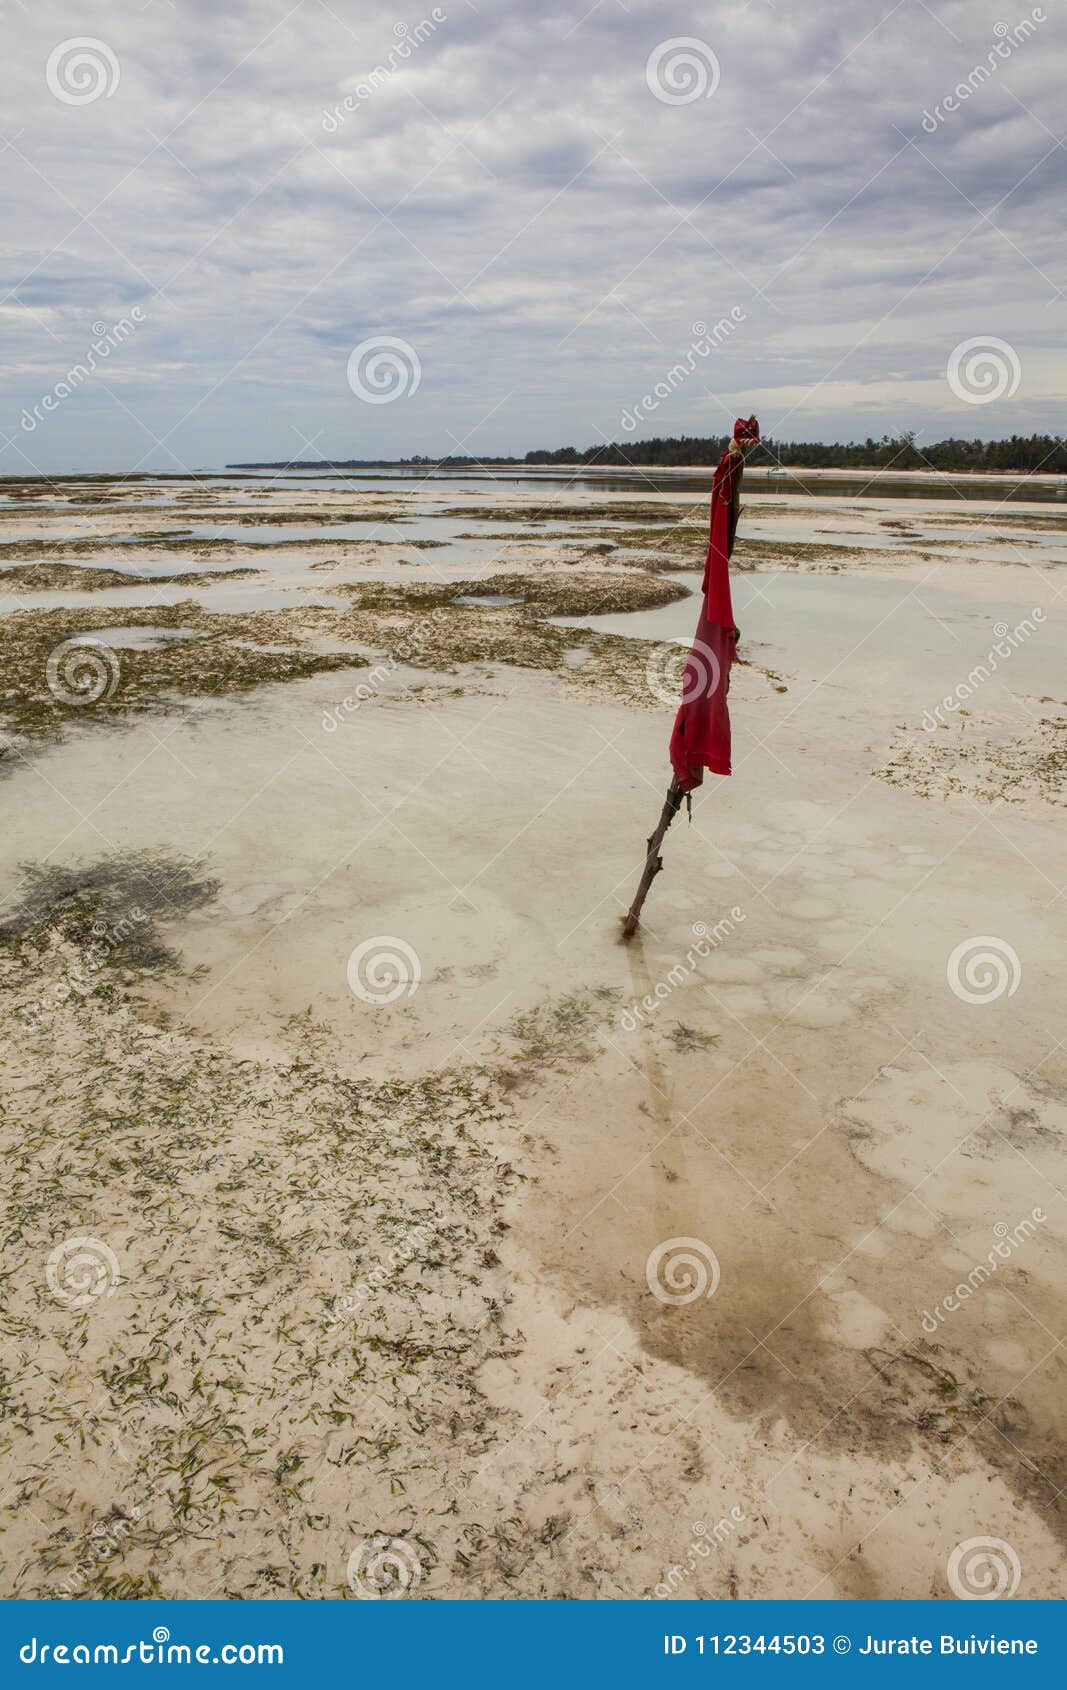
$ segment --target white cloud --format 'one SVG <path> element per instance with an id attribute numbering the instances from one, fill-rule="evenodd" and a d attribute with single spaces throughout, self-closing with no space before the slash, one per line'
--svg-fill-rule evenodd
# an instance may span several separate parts
<path id="1" fill-rule="evenodd" d="M 1057 147 L 1065 8 L 1047 0 L 1046 19 L 930 134 L 921 121 L 989 52 L 999 23 L 1028 17 L 972 0 L 859 0 L 843 8 L 635 3 L 528 5 L 443 0 L 442 19 L 400 58 L 398 24 L 413 34 L 434 9 L 266 0 L 217 8 L 206 0 L 133 8 L 104 0 L 87 16 L 68 0 L 48 0 L 8 19 L 9 87 L 5 116 L 6 242 L 0 268 L 0 354 L 6 374 L 3 473 L 68 467 L 195 466 L 296 452 L 298 427 L 327 455 L 370 456 L 471 449 L 511 451 L 618 435 L 618 417 L 689 345 L 693 324 L 744 307 L 744 327 L 655 413 L 655 432 L 714 432 L 758 399 L 765 428 L 796 438 L 846 436 L 899 427 L 994 434 L 1062 428 L 1064 275 L 1060 233 L 1065 151 Z M 141 303 L 148 321 L 30 442 L 18 436 L 18 413 L 85 349 L 94 324 Z M 997 334 L 1017 347 L 1025 376 L 1015 397 L 981 411 L 956 404 L 942 377 L 953 344 L 972 334 Z M 375 333 L 404 337 L 417 351 L 424 375 L 416 395 L 387 407 L 360 405 L 344 377 L 351 346 Z M 722 71 L 714 96 L 678 106 L 655 99 L 644 74 L 651 49 L 674 36 L 706 41 Z M 69 105 L 48 90 L 44 68 L 58 43 L 90 33 L 107 44 L 122 72 L 109 96 Z M 330 133 L 322 116 L 366 83 L 377 65 L 388 71 Z"/>

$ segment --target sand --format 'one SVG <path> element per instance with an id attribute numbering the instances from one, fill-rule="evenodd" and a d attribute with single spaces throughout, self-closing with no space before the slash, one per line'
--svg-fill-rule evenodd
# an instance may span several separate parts
<path id="1" fill-rule="evenodd" d="M 182 594 L 218 623 L 213 673 L 244 634 L 265 668 L 198 691 L 196 658 L 174 658 L 155 697 L 138 657 L 119 651 L 137 688 L 12 734 L 6 780 L 4 1015 L 5 1374 L 3 1588 L 7 1595 L 356 1596 L 384 1589 L 422 1597 L 955 1597 L 949 1556 L 982 1538 L 1012 1594 L 1051 1597 L 1063 1576 L 1064 1069 L 1059 951 L 1064 855 L 1055 750 L 1034 769 L 1032 722 L 1061 720 L 1065 700 L 1046 684 L 1063 626 L 1054 528 L 1041 549 L 996 544 L 997 513 L 928 502 L 879 508 L 748 499 L 747 530 L 777 527 L 791 555 L 737 577 L 747 657 L 734 679 L 735 776 L 706 786 L 672 831 L 638 942 L 616 939 L 663 788 L 670 709 L 645 676 L 684 601 L 627 614 L 610 597 L 621 560 L 583 557 L 581 574 L 603 570 L 608 607 L 545 623 L 544 604 L 471 608 L 376 668 L 344 645 L 388 648 L 395 610 L 359 609 L 333 586 L 402 579 L 383 550 L 348 559 L 314 611 L 211 610 L 213 594 L 255 593 L 253 580 Z M 572 570 L 579 545 L 493 543 L 477 558 L 451 539 L 403 569 L 424 584 Z M 921 722 L 996 635 L 1040 607 L 1045 616 L 941 729 Z M 326 543 L 268 560 L 289 594 L 333 555 Z M 92 885 L 26 880 L 18 865 L 98 866 Z M 93 590 L 100 617 L 149 622 L 160 601 L 140 586 L 140 611 Z M 62 1248 L 81 1237 L 90 1268 L 79 1277 Z M 23 617 L 61 615 L 62 588 Z M 814 556 L 845 537 L 861 557 Z M 919 531 L 886 545 L 885 519 Z M 269 674 L 271 627 L 285 668 Z"/>

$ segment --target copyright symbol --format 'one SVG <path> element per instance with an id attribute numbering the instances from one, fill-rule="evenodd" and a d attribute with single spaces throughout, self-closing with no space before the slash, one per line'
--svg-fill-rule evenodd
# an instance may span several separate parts
<path id="1" fill-rule="evenodd" d="M 833 1642 L 833 1648 L 835 1652 L 842 1655 L 848 1653 L 851 1648 L 851 1642 L 849 1637 L 843 1635 L 835 1638 Z"/>

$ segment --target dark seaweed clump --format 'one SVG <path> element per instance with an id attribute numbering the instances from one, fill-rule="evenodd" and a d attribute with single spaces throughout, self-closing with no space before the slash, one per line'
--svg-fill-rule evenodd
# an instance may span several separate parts
<path id="1" fill-rule="evenodd" d="M 221 882 L 205 875 L 203 861 L 173 857 L 161 852 L 138 851 L 110 854 L 93 863 L 75 868 L 31 863 L 22 866 L 21 900 L 0 918 L 0 944 L 11 946 L 22 940 L 58 933 L 67 941 L 93 951 L 98 966 L 109 965 L 153 973 L 180 965 L 178 955 L 161 939 L 158 921 L 185 915 L 214 899 Z"/>

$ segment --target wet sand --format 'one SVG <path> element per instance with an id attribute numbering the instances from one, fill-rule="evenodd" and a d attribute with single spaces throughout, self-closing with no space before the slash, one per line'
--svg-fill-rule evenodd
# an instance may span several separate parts
<path id="1" fill-rule="evenodd" d="M 1059 1043 L 1063 857 L 1056 676 L 1063 529 L 1001 524 L 996 509 L 747 497 L 744 535 L 779 536 L 784 552 L 736 575 L 745 658 L 732 683 L 735 776 L 706 786 L 671 832 L 638 942 L 623 949 L 617 931 L 667 779 L 663 649 L 686 630 L 690 601 L 623 611 L 666 556 L 683 587 L 702 560 L 703 502 L 662 495 L 670 529 L 648 540 L 650 494 L 635 489 L 641 545 L 596 554 L 598 489 L 585 522 L 544 509 L 535 525 L 500 514 L 548 491 L 492 488 L 485 526 L 524 534 L 470 550 L 472 491 L 433 488 L 416 530 L 445 540 L 402 564 L 375 540 L 340 561 L 328 543 L 265 549 L 261 580 L 79 593 L 86 628 L 185 618 L 198 635 L 159 654 L 118 649 L 120 683 L 100 704 L 20 719 L 5 762 L 5 1063 L 8 1340 L 16 1359 L 4 1442 L 6 1594 L 356 1595 L 366 1559 L 394 1558 L 416 1596 L 952 1596 L 948 1559 L 958 1544 L 991 1537 L 1019 1559 L 1018 1596 L 1053 1596 L 1063 1577 L 1064 1058 Z M 496 577 L 540 582 L 538 602 L 449 609 L 422 639 L 415 590 Z M 47 884 L 40 909 L 18 865 L 112 865 L 94 891 Z M 922 720 L 1025 617 L 1032 627 L 931 731 Z M 55 630 L 68 589 L 34 590 L 20 649 Z M 96 1241 L 86 1300 L 52 1252 L 73 1237 Z M 257 656 L 238 686 L 197 687 L 206 650 L 220 674 L 244 638 Z M 144 551 L 154 568 L 204 570 L 192 544 Z M 554 574 L 604 583 L 567 616 Z M 309 591 L 322 603 L 273 615 L 253 595 Z M 135 867 L 155 852 L 160 896 L 148 914 Z M 358 590 L 378 580 L 413 598 L 365 604 Z M 227 543 L 210 564 L 247 566 L 247 548 Z M 128 567 L 104 539 L 85 563 Z M 132 942 L 152 929 L 169 956 Z"/>

